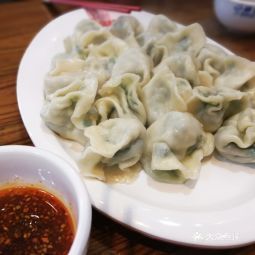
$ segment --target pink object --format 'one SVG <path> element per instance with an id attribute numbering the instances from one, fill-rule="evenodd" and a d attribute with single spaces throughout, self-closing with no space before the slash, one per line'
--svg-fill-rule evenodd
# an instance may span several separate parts
<path id="1" fill-rule="evenodd" d="M 57 3 L 70 5 L 82 7 L 86 8 L 95 9 L 109 10 L 119 12 L 129 13 L 132 11 L 140 11 L 142 7 L 138 6 L 131 5 L 117 4 L 109 3 L 97 2 L 93 2 L 77 0 L 44 0 L 44 2 Z"/>
<path id="2" fill-rule="evenodd" d="M 104 10 L 98 10 L 94 9 L 86 8 L 86 11 L 89 17 L 94 20 L 96 21 L 103 26 L 111 26 L 112 22 L 112 20 L 109 12 Z"/>

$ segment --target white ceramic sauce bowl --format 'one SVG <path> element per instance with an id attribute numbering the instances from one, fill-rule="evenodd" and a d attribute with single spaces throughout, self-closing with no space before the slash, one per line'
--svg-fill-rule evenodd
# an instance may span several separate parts
<path id="1" fill-rule="evenodd" d="M 54 191 L 65 204 L 69 206 L 73 215 L 76 225 L 75 237 L 68 255 L 82 255 L 86 253 L 87 247 L 87 243 L 89 238 L 91 223 L 91 203 L 87 192 L 82 180 L 70 164 L 59 157 L 45 150 L 30 146 L 8 145 L 6 146 L 0 146 L 0 185 L 3 184 L 15 182 L 27 184 L 40 184 L 40 187 L 43 186 L 49 191 Z"/>
<path id="2" fill-rule="evenodd" d="M 254 33 L 255 31 L 255 0 L 245 0 L 242 1 L 238 0 L 239 1 L 231 0 L 214 0 L 214 10 L 217 17 L 222 24 L 231 30 L 236 32 L 247 33 Z"/>

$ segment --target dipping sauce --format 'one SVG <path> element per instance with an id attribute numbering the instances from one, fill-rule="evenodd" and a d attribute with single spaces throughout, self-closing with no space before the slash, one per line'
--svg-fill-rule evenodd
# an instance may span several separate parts
<path id="1" fill-rule="evenodd" d="M 0 255 L 44 255 L 48 254 L 57 255 L 63 255 L 68 254 L 74 238 L 75 233 L 73 221 L 70 212 L 60 200 L 55 196 L 42 189 L 31 186 L 14 186 L 0 189 Z"/>

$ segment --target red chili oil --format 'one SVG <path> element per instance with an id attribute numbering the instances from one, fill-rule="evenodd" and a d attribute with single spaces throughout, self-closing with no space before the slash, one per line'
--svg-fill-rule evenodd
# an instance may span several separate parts
<path id="1" fill-rule="evenodd" d="M 64 204 L 54 195 L 40 188 L 32 186 L 13 186 L 0 189 L 0 255 L 44 255 L 48 254 L 55 255 L 63 255 L 68 254 L 74 238 L 75 232 L 74 226 L 71 214 Z"/>

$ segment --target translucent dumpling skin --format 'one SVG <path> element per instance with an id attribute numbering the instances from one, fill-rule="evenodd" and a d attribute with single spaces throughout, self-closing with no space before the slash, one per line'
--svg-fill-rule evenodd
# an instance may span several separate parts
<path id="1" fill-rule="evenodd" d="M 233 116 L 224 122 L 223 126 L 219 129 L 215 135 L 215 142 L 216 148 L 220 155 L 232 161 L 239 163 L 255 163 L 255 109 L 247 108 L 247 109 Z"/>
<path id="2" fill-rule="evenodd" d="M 157 181 L 170 183 L 175 182 L 179 183 L 184 182 L 188 179 L 195 179 L 198 177 L 202 159 L 212 153 L 214 149 L 214 139 L 212 134 L 204 132 L 200 123 L 190 113 L 177 112 L 173 111 L 167 113 L 154 122 L 146 131 L 146 140 L 145 151 L 142 160 L 144 171 Z"/>
<path id="3" fill-rule="evenodd" d="M 138 165 L 137 165 L 140 159 L 144 148 L 145 128 L 139 120 L 135 118 L 117 118 L 111 119 L 102 122 L 98 125 L 89 127 L 85 130 L 85 135 L 88 139 L 90 141 L 78 160 L 78 163 L 83 175 L 96 178 L 105 181 L 110 178 L 111 172 L 118 173 L 119 177 L 121 172 L 123 176 L 132 174 L 132 172 L 137 172 Z"/>

